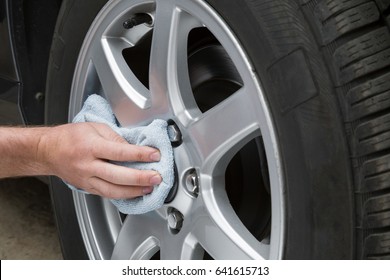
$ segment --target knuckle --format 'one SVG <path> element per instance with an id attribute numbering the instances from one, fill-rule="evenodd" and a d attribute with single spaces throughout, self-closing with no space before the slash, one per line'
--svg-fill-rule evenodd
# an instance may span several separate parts
<path id="1" fill-rule="evenodd" d="M 143 189 L 142 187 L 139 187 L 134 191 L 133 196 L 134 197 L 139 197 L 144 196 Z"/>
<path id="2" fill-rule="evenodd" d="M 134 175 L 135 179 L 135 184 L 138 186 L 146 186 L 150 185 L 149 180 L 150 180 L 150 176 L 147 171 L 137 170 Z"/>
<path id="3" fill-rule="evenodd" d="M 118 160 L 124 161 L 128 161 L 128 156 L 125 149 L 119 149 L 117 152 L 117 156 Z"/>
<path id="4" fill-rule="evenodd" d="M 116 176 L 114 172 L 112 172 L 112 170 L 110 166 L 109 165 L 105 165 L 104 170 L 104 174 L 105 180 L 112 183 L 116 182 Z"/>
<path id="5" fill-rule="evenodd" d="M 112 139 L 114 142 L 125 143 L 127 143 L 127 141 L 120 135 L 114 132 L 113 131 Z"/>
<path id="6" fill-rule="evenodd" d="M 122 146 L 117 146 L 117 144 L 113 144 L 116 146 L 110 146 L 109 154 L 111 155 L 107 156 L 115 160 L 120 161 L 126 161 L 128 156 L 126 158 L 126 150 L 125 148 L 124 150 Z"/>
<path id="7" fill-rule="evenodd" d="M 142 185 L 143 181 L 143 177 L 141 173 L 140 172 L 136 172 L 135 177 L 135 184 L 139 186 Z"/>
<path id="8" fill-rule="evenodd" d="M 99 145 L 88 145 L 87 148 L 89 149 L 89 153 L 93 155 L 95 155 L 99 154 L 100 150 L 100 149 Z"/>
<path id="9" fill-rule="evenodd" d="M 136 153 L 135 157 L 137 161 L 143 161 L 145 157 L 143 151 L 142 153 L 141 149 L 138 148 L 136 152 Z"/>

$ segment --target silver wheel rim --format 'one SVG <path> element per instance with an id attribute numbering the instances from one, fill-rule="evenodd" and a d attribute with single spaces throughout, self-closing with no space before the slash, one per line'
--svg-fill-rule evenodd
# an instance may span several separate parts
<path id="1" fill-rule="evenodd" d="M 277 143 L 273 125 L 259 81 L 243 49 L 227 25 L 211 7 L 202 1 L 164 0 L 149 1 L 133 0 L 110 1 L 97 16 L 86 37 L 79 56 L 72 87 L 69 116 L 71 120 L 81 108 L 83 102 L 89 94 L 98 93 L 108 99 L 121 126 L 131 127 L 147 124 L 155 118 L 175 121 L 183 135 L 183 143 L 174 150 L 179 182 L 176 197 L 162 208 L 148 214 L 123 217 L 108 200 L 92 196 L 74 193 L 74 199 L 79 223 L 88 254 L 91 259 L 149 259 L 159 251 L 161 259 L 202 259 L 206 251 L 213 259 L 280 259 L 283 254 L 284 241 L 285 207 L 283 192 L 283 181 Z M 263 138 L 270 183 L 271 219 L 269 236 L 260 241 L 254 237 L 240 219 L 231 205 L 225 187 L 224 173 L 233 156 L 250 141 L 259 136 Z M 205 28 L 213 34 L 229 56 L 242 80 L 242 88 L 209 110 L 202 112 L 196 103 L 189 78 L 187 44 L 190 31 L 196 28 Z M 126 63 L 122 54 L 123 50 L 134 46 L 153 28 L 149 69 L 149 88 L 142 84 Z M 153 23 L 141 24 L 129 30 L 124 29 L 122 23 L 133 15 L 145 12 L 153 19 Z M 199 178 L 199 195 L 190 195 L 186 181 L 189 172 L 195 170 Z M 179 211 L 184 219 L 179 232 L 169 227 L 169 214 L 172 209 Z"/>

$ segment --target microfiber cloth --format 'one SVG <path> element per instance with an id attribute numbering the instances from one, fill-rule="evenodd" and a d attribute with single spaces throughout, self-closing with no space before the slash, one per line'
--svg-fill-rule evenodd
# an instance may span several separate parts
<path id="1" fill-rule="evenodd" d="M 162 159 L 158 162 L 145 163 L 141 162 L 111 162 L 114 164 L 122 165 L 130 168 L 142 170 L 154 170 L 160 173 L 162 180 L 159 186 L 155 186 L 152 193 L 132 199 L 111 199 L 111 202 L 117 207 L 120 212 L 127 214 L 143 214 L 152 211 L 161 207 L 174 183 L 174 165 L 173 152 L 167 127 L 169 126 L 166 121 L 157 119 L 147 126 L 132 128 L 119 127 L 114 114 L 108 102 L 102 97 L 96 94 L 88 96 L 81 111 L 73 118 L 73 123 L 86 122 L 94 122 L 107 124 L 109 126 L 131 144 L 153 147 L 159 149 Z M 78 189 L 71 185 L 65 182 L 71 189 L 81 192 L 86 193 L 85 191 Z"/>

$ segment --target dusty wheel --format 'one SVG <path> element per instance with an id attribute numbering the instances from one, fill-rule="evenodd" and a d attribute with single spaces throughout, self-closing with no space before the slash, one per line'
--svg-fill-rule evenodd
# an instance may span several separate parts
<path id="1" fill-rule="evenodd" d="M 182 142 L 174 149 L 178 178 L 178 190 L 173 200 L 157 211 L 142 216 L 123 216 L 107 201 L 98 197 L 72 194 L 54 178 L 52 182 L 52 192 L 65 255 L 70 258 L 170 259 L 283 258 L 357 258 L 371 256 L 386 256 L 389 248 L 378 245 L 386 238 L 385 223 L 387 197 L 385 184 L 368 189 L 361 188 L 359 178 L 365 171 L 376 183 L 388 175 L 386 145 L 388 104 L 379 101 L 387 96 L 386 70 L 388 41 L 388 29 L 380 9 L 371 1 L 239 1 L 185 1 L 181 0 L 123 1 L 110 1 L 101 9 L 105 1 L 64 2 L 53 46 L 48 78 L 47 119 L 49 123 L 71 120 L 89 94 L 97 93 L 108 99 L 121 125 L 128 127 L 146 124 L 157 117 L 176 123 L 182 135 Z M 71 242 L 79 244 L 76 250 Z"/>

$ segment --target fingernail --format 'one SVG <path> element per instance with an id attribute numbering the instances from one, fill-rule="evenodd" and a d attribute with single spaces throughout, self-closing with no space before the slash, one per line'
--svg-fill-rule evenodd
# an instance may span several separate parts
<path id="1" fill-rule="evenodd" d="M 160 152 L 155 152 L 150 155 L 150 159 L 153 161 L 160 161 L 161 157 Z"/>
<path id="2" fill-rule="evenodd" d="M 153 191 L 153 187 L 144 187 L 143 190 L 143 194 L 149 194 Z"/>
<path id="3" fill-rule="evenodd" d="M 162 179 L 160 175 L 156 175 L 154 176 L 150 179 L 150 183 L 153 185 L 157 185 L 161 183 L 162 181 Z"/>

